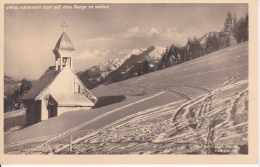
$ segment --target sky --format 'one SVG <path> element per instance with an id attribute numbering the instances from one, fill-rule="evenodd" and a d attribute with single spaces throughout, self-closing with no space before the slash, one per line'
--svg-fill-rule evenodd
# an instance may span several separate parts
<path id="1" fill-rule="evenodd" d="M 74 71 L 76 72 L 84 70 L 98 64 L 114 58 L 123 58 L 135 48 L 147 48 L 152 45 L 162 47 L 166 47 L 172 44 L 178 44 L 182 46 L 186 44 L 188 38 L 199 37 L 210 31 L 218 31 L 222 29 L 224 24 L 225 18 L 228 12 L 235 13 L 238 18 L 244 16 L 248 10 L 247 4 L 103 4 L 103 6 L 109 8 L 94 8 L 101 4 L 21 4 L 12 6 L 16 9 L 11 9 L 12 5 L 5 5 L 4 18 L 4 74 L 17 79 L 21 79 L 26 78 L 31 80 L 35 80 L 39 78 L 49 66 L 55 65 L 55 57 L 52 51 L 63 31 L 61 24 L 65 21 L 68 26 L 65 31 L 71 40 L 76 51 L 74 58 Z M 38 9 L 27 9 L 33 6 Z M 26 9 L 21 8 L 26 7 Z"/>

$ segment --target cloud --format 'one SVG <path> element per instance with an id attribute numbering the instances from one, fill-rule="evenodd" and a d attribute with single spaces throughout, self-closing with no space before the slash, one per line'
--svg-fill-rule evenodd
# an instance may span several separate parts
<path id="1" fill-rule="evenodd" d="M 117 34 L 117 36 L 121 36 L 123 38 L 149 38 L 157 36 L 161 36 L 160 35 L 162 32 L 162 28 L 160 27 L 144 27 L 142 28 L 138 27 L 134 27 L 132 28 L 131 28 L 127 30 L 126 31 L 119 34 Z"/>
<path id="2" fill-rule="evenodd" d="M 110 53 L 112 51 L 105 49 L 107 50 L 102 50 L 94 49 L 92 50 L 84 50 L 84 51 L 80 53 L 75 55 L 75 59 L 80 60 L 88 60 L 99 59 L 103 59 L 107 56 L 106 55 Z"/>
<path id="3" fill-rule="evenodd" d="M 162 29 L 162 28 L 158 26 L 156 27 L 133 27 L 126 30 L 125 31 L 112 34 L 107 35 L 105 36 L 88 39 L 84 42 L 90 43 L 91 42 L 96 42 L 98 41 L 104 43 L 109 43 L 112 41 L 122 42 L 122 41 L 134 39 L 139 38 L 151 38 L 158 37 L 162 36 L 163 33 L 165 33 L 166 29 Z"/>
<path id="4" fill-rule="evenodd" d="M 159 27 L 152 27 L 149 32 L 150 35 L 160 35 L 162 31 L 163 30 Z"/>
<path id="5" fill-rule="evenodd" d="M 76 65 L 78 66 L 74 67 L 76 71 L 81 71 L 103 62 L 104 62 L 110 59 L 117 58 L 121 58 L 125 56 L 132 51 L 128 49 L 122 49 L 112 48 L 110 49 L 92 49 L 84 50 L 83 52 L 79 53 L 74 56 L 74 60 Z"/>
<path id="6" fill-rule="evenodd" d="M 114 48 L 113 51 L 116 55 L 121 55 L 125 56 L 131 52 L 133 50 L 129 49 L 120 49 Z"/>
<path id="7" fill-rule="evenodd" d="M 82 65 L 75 68 L 82 69 L 86 69 L 86 63 L 88 68 L 90 67 L 106 61 L 113 58 L 121 58 L 125 56 L 129 53 L 134 49 L 139 48 L 147 48 L 152 45 L 164 47 L 170 46 L 172 44 L 176 44 L 185 45 L 189 37 L 192 38 L 196 35 L 197 31 L 195 29 L 191 29 L 179 31 L 176 27 L 166 27 L 155 26 L 151 27 L 132 27 L 124 31 L 99 37 L 88 39 L 83 41 L 79 41 L 77 45 L 80 47 L 81 52 L 75 55 L 75 63 Z"/>
<path id="8" fill-rule="evenodd" d="M 192 38 L 198 34 L 198 30 L 191 28 L 192 29 L 180 30 L 176 29 L 178 28 L 172 27 L 166 27 L 155 26 L 151 27 L 132 27 L 122 32 L 119 32 L 114 34 L 110 34 L 105 36 L 89 39 L 84 42 L 87 46 L 94 49 L 96 47 L 102 47 L 107 49 L 113 47 L 111 48 L 117 47 L 117 49 L 124 49 L 133 47 L 132 49 L 140 47 L 147 47 L 151 45 L 153 45 L 165 47 L 170 45 L 174 43 L 175 44 L 185 45 L 188 39 L 188 38 Z M 143 46 L 137 46 L 141 44 Z"/>
<path id="9" fill-rule="evenodd" d="M 136 34 L 140 32 L 142 30 L 138 27 L 134 27 L 129 29 L 125 32 L 128 32 L 130 34 Z"/>
<path id="10" fill-rule="evenodd" d="M 81 71 L 91 67 L 105 61 L 107 56 L 110 52 L 109 50 L 101 50 L 96 49 L 92 50 L 84 50 L 84 51 L 79 53 L 74 56 L 74 64 L 76 64 L 78 65 L 73 68 L 77 71 Z"/>

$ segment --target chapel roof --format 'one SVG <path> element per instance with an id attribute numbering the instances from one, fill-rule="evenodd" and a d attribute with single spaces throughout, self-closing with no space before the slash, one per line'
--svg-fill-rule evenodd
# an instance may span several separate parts
<path id="1" fill-rule="evenodd" d="M 55 67 L 56 66 L 50 66 L 40 78 L 32 88 L 25 94 L 21 97 L 21 99 L 26 100 L 35 100 L 38 95 L 53 82 L 60 72 L 60 70 L 56 70 Z"/>
<path id="2" fill-rule="evenodd" d="M 71 41 L 68 36 L 65 32 L 63 32 L 56 45 L 53 51 L 63 50 L 74 51 L 75 51 L 75 50 Z"/>

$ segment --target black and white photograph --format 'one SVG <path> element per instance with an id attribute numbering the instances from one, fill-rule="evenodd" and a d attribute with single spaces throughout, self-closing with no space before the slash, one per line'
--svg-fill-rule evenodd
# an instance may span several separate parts
<path id="1" fill-rule="evenodd" d="M 258 56 L 249 54 L 250 43 L 249 32 L 251 18 L 249 4 L 245 3 L 67 3 L 7 3 L 3 3 L 3 32 L 4 36 L 3 51 L 3 83 L 3 155 L 36 155 L 40 156 L 47 155 L 86 155 L 137 155 L 141 158 L 148 155 L 186 155 L 187 157 L 197 155 L 214 156 L 241 155 L 248 156 L 253 146 L 250 142 L 249 120 L 250 114 L 259 112 L 256 108 L 249 107 L 251 102 L 249 77 L 250 56 Z M 259 132 L 253 132 L 257 138 Z"/>

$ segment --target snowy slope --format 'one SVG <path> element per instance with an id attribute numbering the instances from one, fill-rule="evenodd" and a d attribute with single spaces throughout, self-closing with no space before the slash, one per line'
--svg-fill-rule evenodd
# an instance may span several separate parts
<path id="1" fill-rule="evenodd" d="M 73 146 L 74 153 L 91 154 L 120 154 L 124 153 L 131 154 L 208 154 L 205 146 L 209 135 L 208 131 L 209 127 L 215 127 L 214 141 L 217 144 L 223 143 L 237 149 L 232 150 L 231 154 L 246 153 L 247 139 L 248 93 L 247 89 L 248 71 L 248 43 L 242 43 L 175 66 L 120 82 L 96 88 L 91 91 L 98 97 L 123 95 L 127 97 L 125 101 L 90 110 L 83 110 L 75 112 L 69 112 L 65 114 L 34 125 L 5 135 L 5 144 L 18 142 L 24 140 L 41 137 L 41 141 L 35 139 L 36 145 L 28 143 L 27 147 L 23 146 L 6 147 L 5 152 L 21 149 L 28 154 L 28 150 L 47 153 L 57 150 L 68 143 L 71 134 L 73 137 L 73 141 L 78 141 Z M 59 135 L 66 132 L 71 129 L 76 129 L 65 135 L 35 150 L 36 146 Z M 69 152 L 67 148 L 60 153 L 65 154 Z M 83 124 L 78 130 L 76 127 Z M 53 128 L 54 123 L 58 128 Z M 40 130 L 43 133 L 35 133 Z M 72 117 L 74 121 L 70 121 Z"/>

